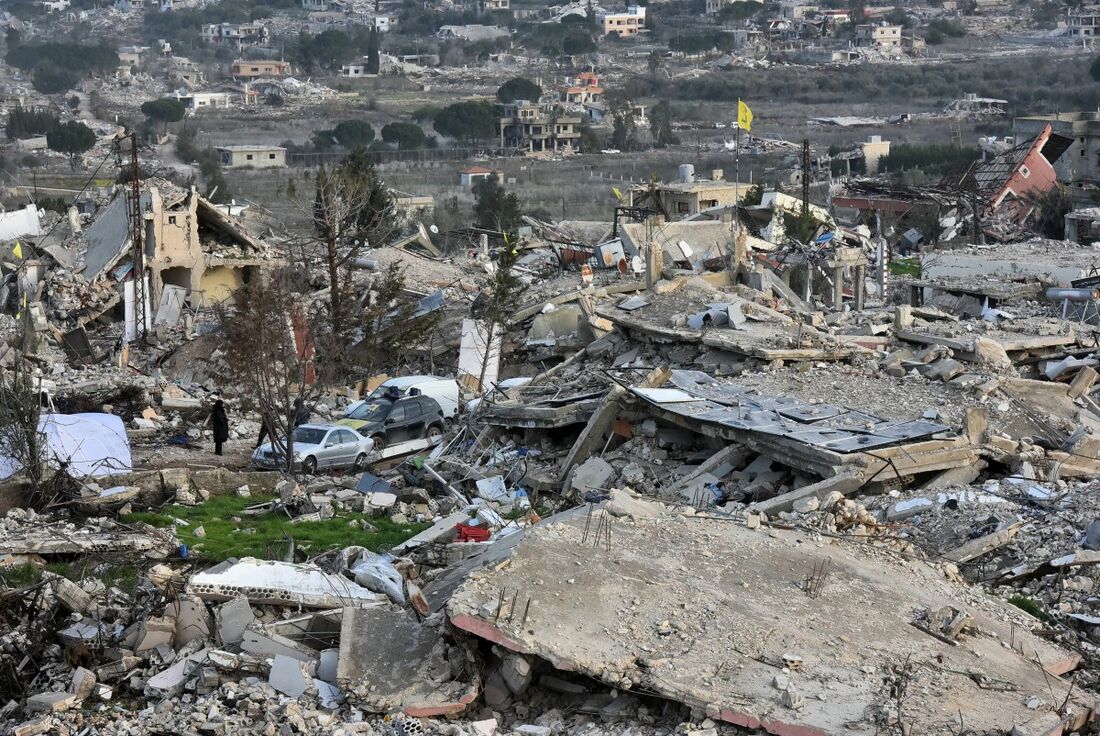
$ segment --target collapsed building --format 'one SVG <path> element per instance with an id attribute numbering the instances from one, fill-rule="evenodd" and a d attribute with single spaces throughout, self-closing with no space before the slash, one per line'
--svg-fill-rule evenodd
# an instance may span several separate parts
<path id="1" fill-rule="evenodd" d="M 469 400 L 441 433 L 394 443 L 362 468 L 303 477 L 209 463 L 207 418 L 215 386 L 237 414 L 231 444 L 245 457 L 261 424 L 233 386 L 220 386 L 217 335 L 198 330 L 134 353 L 114 372 L 77 351 L 57 371 L 56 400 L 103 429 L 70 433 L 49 445 L 67 489 L 64 502 L 36 510 L 30 482 L 15 466 L 0 484 L 1 670 L 2 724 L 17 734 L 150 732 L 164 728 L 205 733 L 420 733 L 543 736 L 559 733 L 719 734 L 1060 734 L 1086 731 L 1095 721 L 1099 635 L 1091 571 L 1100 559 L 1100 461 L 1095 256 L 1088 245 L 1037 239 L 945 249 L 917 242 L 916 273 L 890 273 L 883 229 L 780 191 L 759 191 L 714 177 L 641 188 L 618 203 L 610 222 L 544 222 L 528 216 L 513 268 L 518 294 L 495 325 L 474 318 L 473 304 L 493 287 L 504 235 L 470 229 L 468 247 L 448 251 L 428 227 L 394 238 L 356 264 L 356 289 L 395 263 L 409 274 L 410 319 L 441 314 L 440 328 L 384 369 L 401 375 L 416 356 Z M 115 338 L 123 321 L 131 249 L 127 195 L 117 192 L 84 222 L 77 212 L 53 230 L 15 222 L 33 258 L 11 250 L 4 262 L 21 261 L 11 313 L 25 301 L 46 341 L 70 346 L 77 325 Z M 233 299 L 235 289 L 278 261 L 271 245 L 196 192 L 151 179 L 139 187 L 142 235 L 157 323 Z M 1014 147 L 955 181 L 923 191 L 850 184 L 851 209 L 903 213 L 920 197 L 943 208 L 934 225 L 964 235 L 968 200 L 956 194 L 972 182 L 983 230 L 1000 217 L 1023 229 L 1064 143 L 1051 134 Z M 381 374 L 312 394 L 318 421 L 339 421 L 391 377 Z M 106 576 L 122 560 L 134 565 L 132 587 Z M 274 528 L 283 535 L 265 548 L 248 542 Z M 12 570 L 35 569 L 25 584 Z"/>

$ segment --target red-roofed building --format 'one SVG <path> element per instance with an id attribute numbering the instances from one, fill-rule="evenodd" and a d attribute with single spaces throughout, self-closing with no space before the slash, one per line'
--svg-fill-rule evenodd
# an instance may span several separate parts
<path id="1" fill-rule="evenodd" d="M 561 90 L 561 100 L 568 103 L 585 104 L 595 103 L 601 101 L 604 90 L 600 85 L 598 75 L 592 72 L 583 72 L 576 77 L 569 80 L 569 84 Z"/>
<path id="2" fill-rule="evenodd" d="M 497 172 L 485 167 L 475 165 L 463 170 L 459 172 L 459 181 L 460 185 L 467 188 L 472 187 L 480 180 L 489 178 Z"/>

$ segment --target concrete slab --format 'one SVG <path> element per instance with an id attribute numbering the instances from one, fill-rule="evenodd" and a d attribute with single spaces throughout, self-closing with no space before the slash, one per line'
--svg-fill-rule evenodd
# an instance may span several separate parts
<path id="1" fill-rule="evenodd" d="M 147 695 L 154 696 L 172 697 L 180 692 L 191 675 L 198 670 L 207 659 L 209 649 L 204 648 L 184 658 L 180 659 L 167 669 L 146 680 L 145 690 Z"/>
<path id="2" fill-rule="evenodd" d="M 909 669 L 909 692 L 921 694 L 903 702 L 903 721 L 923 736 L 956 734 L 960 708 L 970 729 L 1008 732 L 1037 718 L 1025 703 L 1033 694 L 1060 702 L 1069 695 L 1069 710 L 1084 714 L 1096 704 L 1060 676 L 1077 665 L 1079 657 L 1030 633 L 1034 620 L 1000 600 L 952 582 L 934 565 L 896 557 L 887 551 L 795 532 L 750 529 L 727 520 L 680 516 L 666 508 L 653 519 L 614 520 L 611 551 L 583 542 L 584 516 L 529 529 L 506 562 L 471 576 L 453 596 L 447 610 L 453 625 L 514 651 L 540 656 L 560 669 L 581 672 L 622 690 L 653 692 L 704 711 L 712 718 L 782 736 L 870 735 L 883 732 L 876 715 L 895 706 L 891 685 L 899 668 Z M 911 626 L 917 612 L 949 605 L 965 609 L 975 622 L 954 647 Z M 801 698 L 784 698 L 770 683 L 787 658 L 802 662 L 786 676 Z M 516 591 L 527 616 L 496 615 L 501 590 Z M 816 598 L 804 593 L 804 580 L 823 564 L 828 572 Z M 1011 683 L 1012 692 L 978 687 L 982 676 Z"/>
<path id="3" fill-rule="evenodd" d="M 268 680 L 269 684 L 277 691 L 285 695 L 296 698 L 306 693 L 312 685 L 315 666 L 314 662 L 304 662 L 278 653 L 273 660 Z"/>
<path id="4" fill-rule="evenodd" d="M 615 469 L 603 459 L 598 457 L 591 457 L 580 465 L 575 467 L 571 481 L 572 488 L 581 494 L 594 489 L 607 489 L 611 480 L 616 474 Z"/>
<path id="5" fill-rule="evenodd" d="M 254 621 L 255 617 L 247 598 L 242 596 L 219 606 L 215 611 L 215 621 L 218 641 L 223 645 L 240 642 L 248 625 Z"/>
<path id="6" fill-rule="evenodd" d="M 168 604 L 165 609 L 165 617 L 170 617 L 175 620 L 175 647 L 181 647 L 195 640 L 204 640 L 210 637 L 211 629 L 210 615 L 201 599 L 194 596 L 180 596 L 177 600 Z"/>
<path id="7" fill-rule="evenodd" d="M 327 682 L 336 682 L 338 677 L 339 652 L 339 648 L 330 648 L 320 652 L 317 670 L 317 677 Z"/>
<path id="8" fill-rule="evenodd" d="M 74 694 L 66 692 L 45 692 L 28 696 L 24 710 L 29 715 L 40 713 L 56 713 L 66 711 L 78 705 L 78 699 Z"/>
<path id="9" fill-rule="evenodd" d="M 317 657 L 317 652 L 309 647 L 284 636 L 265 631 L 253 623 L 243 634 L 240 644 L 242 651 L 258 656 L 269 657 L 280 655 L 286 656 L 303 661 L 309 661 Z"/>
<path id="10" fill-rule="evenodd" d="M 455 526 L 469 519 L 471 514 L 464 510 L 443 517 L 427 529 L 393 548 L 391 552 L 395 555 L 399 555 L 423 545 L 436 541 L 449 534 L 453 534 Z"/>
<path id="11" fill-rule="evenodd" d="M 373 712 L 388 713 L 399 710 L 410 716 L 425 717 L 459 713 L 475 700 L 479 691 L 478 673 L 472 657 L 462 649 L 450 646 L 441 636 L 439 627 L 417 621 L 411 612 L 395 605 L 365 609 L 346 608 L 343 615 L 337 681 L 346 694 L 349 702 Z M 465 661 L 465 667 L 455 665 Z"/>
<path id="12" fill-rule="evenodd" d="M 315 565 L 286 563 L 245 558 L 234 564 L 202 572 L 191 577 L 187 591 L 207 600 L 228 600 L 244 595 L 252 603 L 328 608 L 377 605 L 386 601 L 385 597 L 372 592 L 341 576 L 327 573 Z"/>

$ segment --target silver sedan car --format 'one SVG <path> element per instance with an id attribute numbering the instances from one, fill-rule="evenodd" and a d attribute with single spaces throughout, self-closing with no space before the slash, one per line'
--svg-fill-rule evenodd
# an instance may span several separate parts
<path id="1" fill-rule="evenodd" d="M 372 440 L 347 427 L 328 424 L 305 424 L 293 429 L 293 443 L 294 467 L 307 474 L 312 474 L 319 470 L 351 468 L 359 470 L 365 469 L 374 450 L 374 444 Z M 254 450 L 252 458 L 254 467 L 272 469 L 286 467 L 283 452 L 270 441 L 260 445 Z"/>

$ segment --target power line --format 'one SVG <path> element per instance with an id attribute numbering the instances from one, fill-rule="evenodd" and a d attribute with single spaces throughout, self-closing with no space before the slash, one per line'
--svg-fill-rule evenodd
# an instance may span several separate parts
<path id="1" fill-rule="evenodd" d="M 109 150 L 93 171 L 84 184 L 68 205 L 73 206 L 76 202 L 87 190 L 92 181 L 96 178 L 104 163 L 116 152 Z M 56 228 L 65 218 L 61 217 L 54 224 L 46 234 L 38 239 L 39 243 L 47 240 Z"/>

